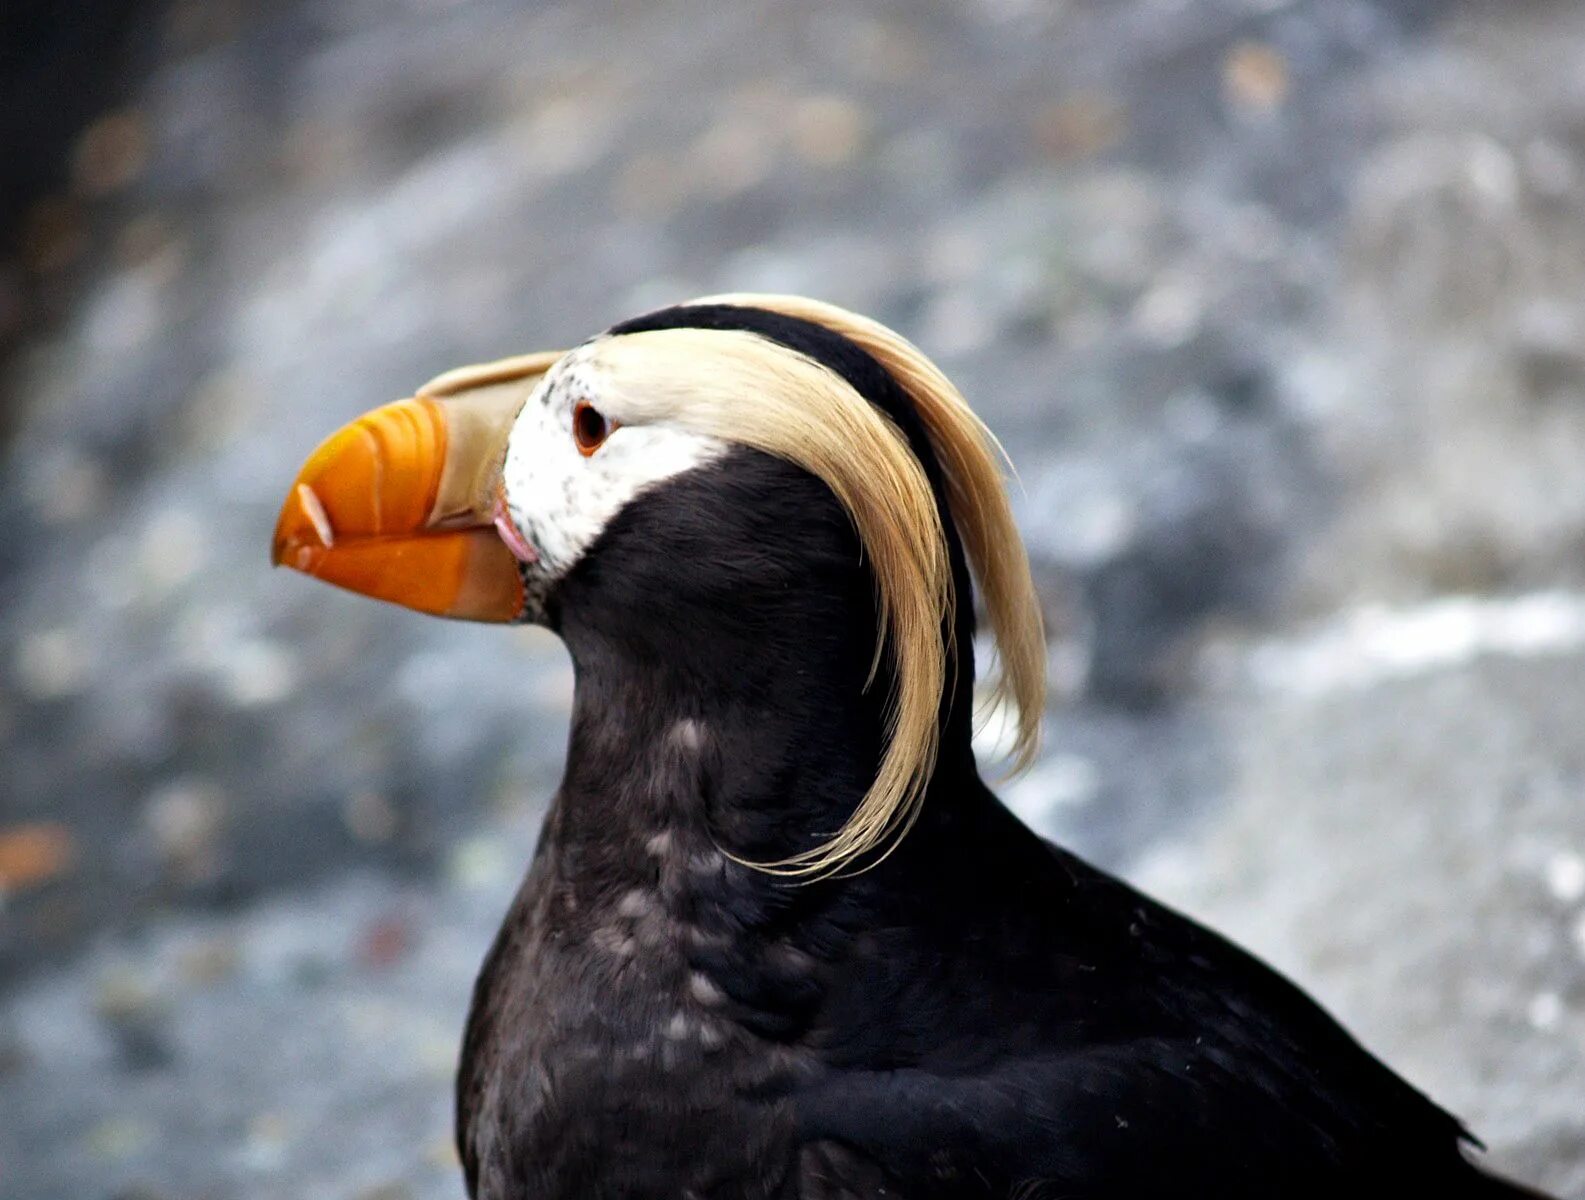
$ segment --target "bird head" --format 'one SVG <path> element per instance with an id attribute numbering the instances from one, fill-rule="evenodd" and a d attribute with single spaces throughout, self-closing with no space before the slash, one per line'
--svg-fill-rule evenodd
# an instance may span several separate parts
<path id="1" fill-rule="evenodd" d="M 885 743 L 874 782 L 842 829 L 819 846 L 771 867 L 797 874 L 825 874 L 893 845 L 915 815 L 934 766 L 945 699 L 949 705 L 973 620 L 968 569 L 977 579 L 1001 659 L 996 688 L 1018 716 L 1017 756 L 1025 762 L 1033 749 L 1044 692 L 1044 638 L 1028 564 L 1005 493 L 999 445 L 949 381 L 923 354 L 892 330 L 844 309 L 799 297 L 746 295 L 708 298 L 624 322 L 570 351 L 532 354 L 445 373 L 405 399 L 367 413 L 328 438 L 308 459 L 288 493 L 275 531 L 273 561 L 353 591 L 435 615 L 491 622 L 559 624 L 562 605 L 625 538 L 654 537 L 626 517 L 646 500 L 700 479 L 730 492 L 731 507 L 771 501 L 748 493 L 731 467 L 766 455 L 821 482 L 850 522 L 872 581 L 877 628 L 869 677 L 886 679 Z M 676 572 L 690 576 L 730 570 L 739 578 L 759 561 L 752 546 L 711 545 L 697 538 L 677 548 Z"/>

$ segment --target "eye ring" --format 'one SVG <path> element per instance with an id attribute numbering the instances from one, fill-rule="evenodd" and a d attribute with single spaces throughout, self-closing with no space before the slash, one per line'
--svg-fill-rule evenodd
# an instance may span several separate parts
<path id="1" fill-rule="evenodd" d="M 617 427 L 617 423 L 609 419 L 587 402 L 580 401 L 575 407 L 572 415 L 573 436 L 580 454 L 587 457 L 595 453 Z"/>

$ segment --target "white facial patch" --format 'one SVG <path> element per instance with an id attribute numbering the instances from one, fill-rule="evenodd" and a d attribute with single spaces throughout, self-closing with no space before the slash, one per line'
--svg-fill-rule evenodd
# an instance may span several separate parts
<path id="1" fill-rule="evenodd" d="M 548 372 L 528 398 L 509 435 L 502 476 L 505 505 L 511 520 L 539 558 L 524 568 L 533 591 L 541 592 L 568 572 L 623 507 L 648 488 L 719 457 L 726 449 L 725 441 L 632 411 L 601 388 L 596 341 L 569 352 Z M 590 405 L 616 426 L 601 445 L 585 456 L 574 434 L 574 411 L 580 403 Z"/>

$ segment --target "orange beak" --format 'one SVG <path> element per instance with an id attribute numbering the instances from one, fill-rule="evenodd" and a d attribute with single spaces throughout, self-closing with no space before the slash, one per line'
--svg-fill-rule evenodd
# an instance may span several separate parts
<path id="1" fill-rule="evenodd" d="M 508 431 L 533 382 L 487 375 L 488 367 L 443 377 L 415 396 L 371 411 L 330 436 L 308 458 L 288 494 L 274 533 L 272 561 L 352 591 L 431 614 L 478 621 L 511 622 L 524 616 L 525 597 L 518 559 L 533 553 L 505 520 L 500 498 L 500 470 Z M 509 550 L 498 523 L 517 548 Z"/>

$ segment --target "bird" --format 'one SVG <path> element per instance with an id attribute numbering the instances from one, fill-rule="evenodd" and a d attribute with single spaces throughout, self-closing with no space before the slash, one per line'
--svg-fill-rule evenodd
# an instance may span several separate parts
<path id="1" fill-rule="evenodd" d="M 977 697 L 1009 713 L 1015 766 L 1035 753 L 1045 696 L 1043 618 L 994 436 L 937 366 L 892 328 L 832 304 L 794 296 L 733 293 L 673 305 L 617 324 L 571 350 L 529 354 L 449 372 L 329 436 L 290 485 L 274 535 L 272 561 L 344 588 L 436 616 L 550 628 L 568 648 L 576 678 L 564 772 L 522 883 L 477 976 L 457 1073 L 455 1134 L 468 1194 L 480 1200 L 627 1198 L 1098 1200 L 1537 1196 L 1481 1169 L 1466 1128 L 1369 1052 L 1299 987 L 1232 942 L 1035 834 L 983 782 L 972 739 Z M 996 662 L 976 693 L 977 606 Z"/>

